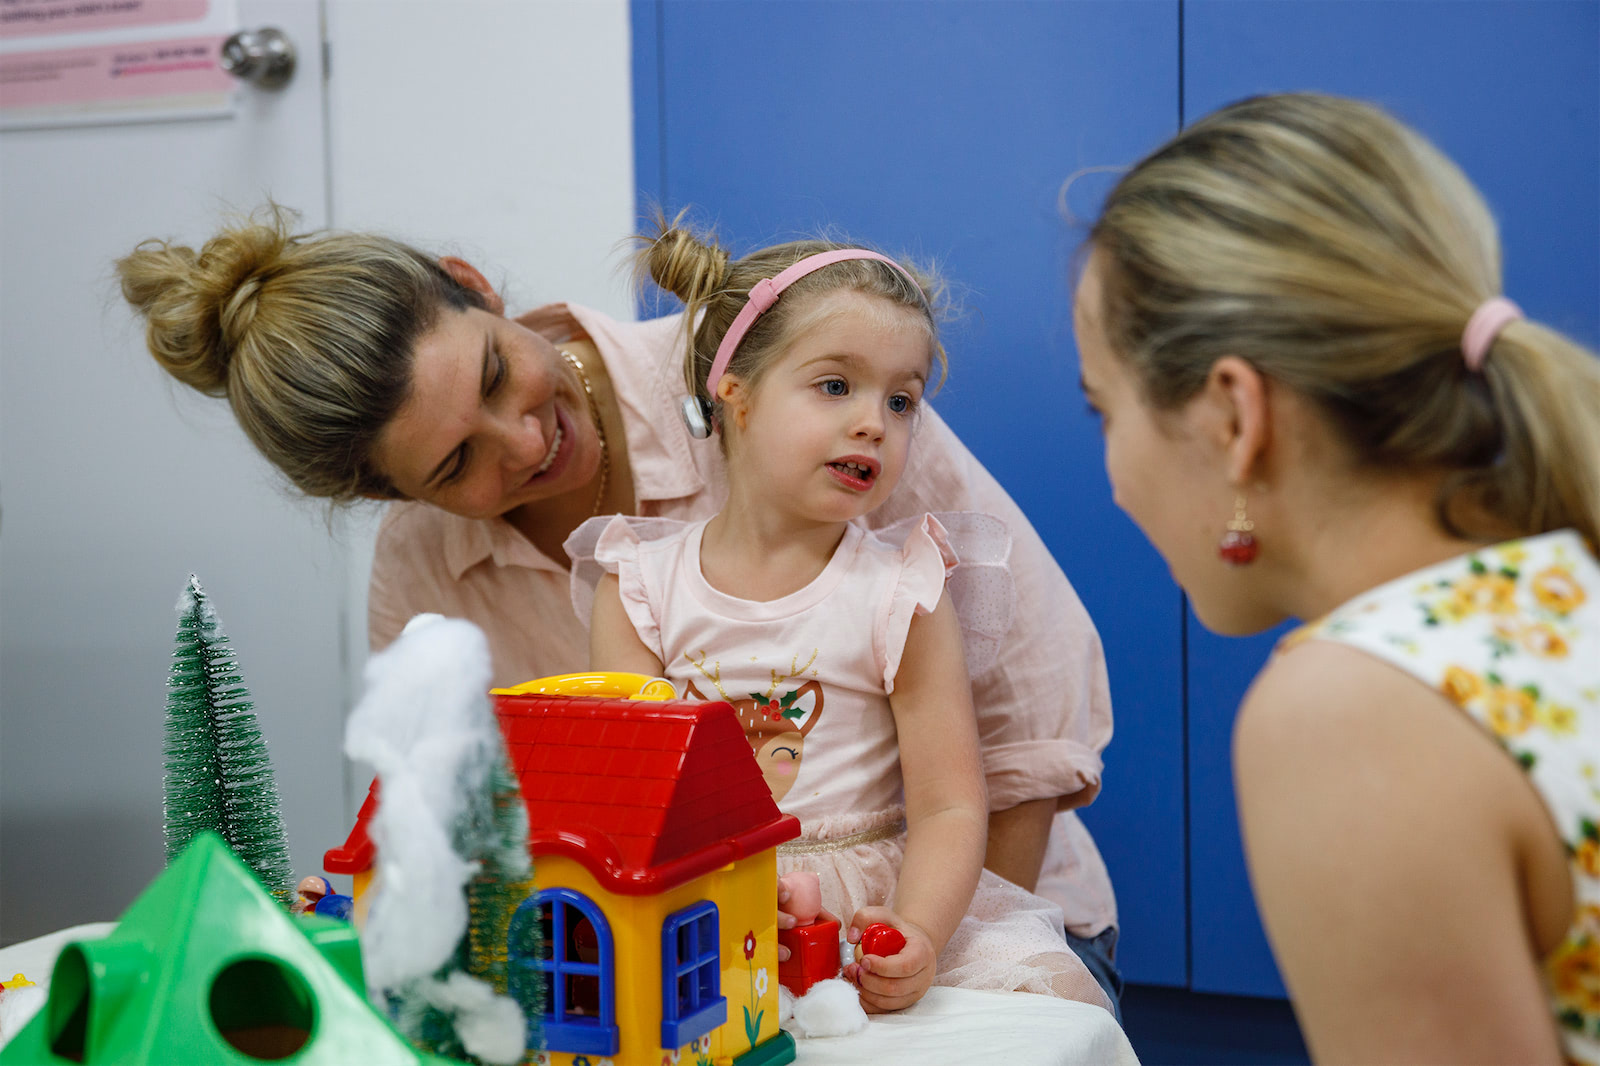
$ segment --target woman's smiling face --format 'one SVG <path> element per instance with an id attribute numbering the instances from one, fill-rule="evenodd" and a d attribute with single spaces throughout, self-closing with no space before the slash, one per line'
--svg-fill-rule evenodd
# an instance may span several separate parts
<path id="1" fill-rule="evenodd" d="M 550 341 L 491 309 L 445 310 L 415 346 L 408 397 L 379 435 L 373 452 L 377 465 L 403 495 L 468 518 L 487 518 L 582 487 L 596 477 L 601 459 L 599 441 L 579 376 Z"/>

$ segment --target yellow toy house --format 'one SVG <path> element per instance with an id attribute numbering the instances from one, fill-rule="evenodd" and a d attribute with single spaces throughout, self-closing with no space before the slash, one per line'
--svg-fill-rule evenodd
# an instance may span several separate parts
<path id="1" fill-rule="evenodd" d="M 536 876 L 504 935 L 510 991 L 541 1024 L 543 1048 L 530 1048 L 524 1061 L 552 1066 L 658 1066 L 663 1063 L 763 1065 L 792 1062 L 795 1043 L 777 1024 L 776 845 L 799 835 L 799 822 L 777 809 L 732 707 L 725 703 L 607 699 L 501 690 L 493 697 L 509 756 L 527 807 Z M 328 872 L 355 874 L 358 894 L 365 891 L 376 854 L 366 829 L 377 802 L 373 791 L 344 847 L 327 852 Z"/>

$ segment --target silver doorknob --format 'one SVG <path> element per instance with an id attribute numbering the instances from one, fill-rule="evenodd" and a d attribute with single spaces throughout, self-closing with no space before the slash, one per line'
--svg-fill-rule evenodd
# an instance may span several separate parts
<path id="1" fill-rule="evenodd" d="M 227 38 L 221 48 L 220 65 L 224 71 L 261 89 L 278 89 L 289 83 L 295 68 L 296 56 L 293 44 L 281 31 L 271 26 L 253 30 L 242 30 Z"/>

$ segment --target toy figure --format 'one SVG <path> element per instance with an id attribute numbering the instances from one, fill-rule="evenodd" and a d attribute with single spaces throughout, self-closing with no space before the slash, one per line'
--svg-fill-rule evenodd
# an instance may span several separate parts
<path id="1" fill-rule="evenodd" d="M 778 881 L 779 930 L 778 934 L 779 954 L 778 981 L 794 995 L 803 997 L 816 982 L 836 977 L 841 970 L 840 923 L 836 918 L 822 911 L 820 881 L 816 872 L 797 870 L 781 876 Z"/>
<path id="2" fill-rule="evenodd" d="M 291 913 L 303 914 L 315 911 L 318 901 L 332 892 L 331 883 L 325 878 L 313 875 L 301 879 L 296 888 L 297 897 L 290 907 Z"/>

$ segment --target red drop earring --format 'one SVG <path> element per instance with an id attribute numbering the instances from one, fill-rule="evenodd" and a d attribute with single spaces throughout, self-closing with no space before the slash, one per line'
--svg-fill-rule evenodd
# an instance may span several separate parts
<path id="1" fill-rule="evenodd" d="M 1255 560 L 1259 551 L 1258 543 L 1253 535 L 1254 523 L 1247 517 L 1245 497 L 1241 494 L 1236 496 L 1235 515 L 1226 525 L 1226 531 L 1220 540 L 1218 551 L 1220 557 L 1229 564 L 1235 566 L 1247 565 Z"/>

